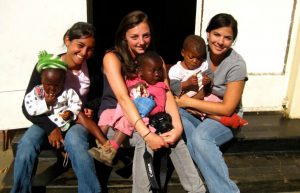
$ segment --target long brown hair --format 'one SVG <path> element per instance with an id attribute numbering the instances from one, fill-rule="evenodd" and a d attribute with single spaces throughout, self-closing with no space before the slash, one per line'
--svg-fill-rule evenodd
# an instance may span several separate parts
<path id="1" fill-rule="evenodd" d="M 125 72 L 127 76 L 130 76 L 130 74 L 136 74 L 137 65 L 135 61 L 132 57 L 128 49 L 128 45 L 126 40 L 125 39 L 126 32 L 130 29 L 131 29 L 143 22 L 147 23 L 149 25 L 151 36 L 151 41 L 148 49 L 150 50 L 154 50 L 153 41 L 153 32 L 151 24 L 148 19 L 148 18 L 147 14 L 141 11 L 137 10 L 129 13 L 122 19 L 116 32 L 115 43 L 115 47 L 116 51 L 120 54 L 125 64 L 126 72 Z"/>

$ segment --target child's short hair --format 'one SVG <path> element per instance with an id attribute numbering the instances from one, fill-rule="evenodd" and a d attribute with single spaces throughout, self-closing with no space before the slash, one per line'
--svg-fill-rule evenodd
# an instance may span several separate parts
<path id="1" fill-rule="evenodd" d="M 39 58 L 38 62 L 37 63 L 36 68 L 39 73 L 41 73 L 42 70 L 49 69 L 60 69 L 66 71 L 67 71 L 67 64 L 61 60 L 61 58 L 52 54 L 47 53 L 44 49 L 43 51 L 39 52 L 38 58 Z"/>
<path id="2" fill-rule="evenodd" d="M 198 52 L 201 52 L 206 51 L 206 45 L 204 39 L 200 36 L 192 34 L 193 35 L 188 35 L 184 40 L 182 47 L 185 50 L 189 50 L 187 49 L 192 48 L 194 49 Z"/>
<path id="3" fill-rule="evenodd" d="M 144 54 L 138 55 L 137 60 L 139 69 L 143 65 L 145 60 L 146 59 L 148 58 L 154 60 L 159 60 L 163 63 L 162 59 L 160 55 L 154 51 L 146 51 Z"/>

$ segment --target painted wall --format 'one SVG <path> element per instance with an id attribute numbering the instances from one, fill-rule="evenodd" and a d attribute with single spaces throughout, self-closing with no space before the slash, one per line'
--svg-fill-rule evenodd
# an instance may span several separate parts
<path id="1" fill-rule="evenodd" d="M 250 0 L 233 0 L 229 1 L 219 0 L 198 0 L 197 9 L 197 16 L 195 33 L 205 37 L 207 36 L 205 30 L 209 20 L 213 16 L 218 13 L 230 13 L 237 19 L 239 32 L 233 48 L 242 55 L 246 62 L 249 75 L 249 80 L 246 84 L 243 96 L 243 102 L 245 111 L 284 111 L 284 107 L 292 98 L 296 99 L 292 102 L 300 101 L 292 95 L 288 96 L 288 90 L 294 90 L 290 87 L 296 82 L 297 76 L 290 77 L 292 70 L 297 63 L 294 59 L 299 52 L 295 53 L 296 38 L 299 33 L 300 5 L 298 0 Z M 300 112 L 298 111 L 296 116 L 300 117 Z"/>
<path id="2" fill-rule="evenodd" d="M 58 53 L 64 50 L 62 38 L 65 32 L 72 24 L 78 21 L 87 21 L 86 1 L 80 0 L 28 0 L 24 1 L 18 0 L 0 0 L 0 40 L 1 44 L 0 49 L 1 56 L 0 63 L 1 68 L 0 73 L 0 105 L 1 109 L 0 116 L 0 130 L 21 128 L 26 127 L 30 124 L 24 117 L 21 110 L 22 99 L 37 58 L 38 52 L 43 49 L 54 53 Z"/>
<path id="3" fill-rule="evenodd" d="M 247 111 L 280 111 L 285 110 L 293 118 L 300 118 L 300 72 L 299 67 L 300 43 L 299 32 L 300 6 L 298 0 L 267 0 L 263 1 L 257 0 L 233 0 L 229 1 L 219 0 L 198 0 L 197 6 L 196 27 L 195 33 L 205 37 L 205 28 L 210 17 L 218 12 L 230 12 L 239 20 L 239 35 L 235 47 L 246 60 L 250 74 L 243 97 L 243 101 Z M 64 50 L 62 39 L 64 33 L 72 24 L 78 21 L 87 21 L 87 9 L 86 1 L 80 0 L 28 0 L 24 1 L 16 0 L 0 0 L 0 40 L 1 44 L 0 49 L 1 56 L 0 63 L 0 130 L 23 128 L 30 125 L 21 112 L 22 99 L 39 51 L 44 49 L 58 54 Z M 287 109 L 282 108 L 283 103 Z"/>
<path id="4" fill-rule="evenodd" d="M 292 63 L 289 88 L 288 91 L 286 99 L 286 111 L 290 118 L 300 118 L 300 69 L 299 64 L 300 66 L 300 35 L 299 31 L 300 27 L 300 20 L 298 20 L 297 30 L 294 30 L 299 32 L 297 33 L 296 34 L 295 43 L 294 45 L 295 49 L 292 59 Z"/>

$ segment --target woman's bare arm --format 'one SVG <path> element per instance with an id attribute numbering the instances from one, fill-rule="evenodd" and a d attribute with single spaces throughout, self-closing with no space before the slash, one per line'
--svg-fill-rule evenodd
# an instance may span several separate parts
<path id="1" fill-rule="evenodd" d="M 181 121 L 177 105 L 173 95 L 170 90 L 166 94 L 166 104 L 165 111 L 171 115 L 172 119 L 173 129 L 170 131 L 160 135 L 164 137 L 164 138 L 167 143 L 172 145 L 176 143 L 179 139 L 181 136 L 183 131 L 183 127 Z M 165 77 L 167 77 L 167 72 L 165 66 L 164 67 L 165 71 L 164 72 Z M 168 86 L 169 84 L 167 78 L 165 78 L 165 82 Z"/>
<path id="2" fill-rule="evenodd" d="M 231 116 L 239 103 L 241 99 L 245 83 L 245 81 L 234 81 L 236 82 L 231 82 L 227 84 L 227 87 L 224 95 L 223 102 L 219 103 L 204 101 L 184 96 L 181 97 L 176 99 L 178 106 L 185 108 L 192 108 L 204 113 L 217 115 L 224 116 Z"/>
<path id="3" fill-rule="evenodd" d="M 149 133 L 149 129 L 144 123 L 141 118 L 137 109 L 129 96 L 127 88 L 123 77 L 121 72 L 122 70 L 122 64 L 118 58 L 115 54 L 110 52 L 105 55 L 103 59 L 103 64 L 104 72 L 113 91 L 116 97 L 118 102 L 120 105 L 125 116 L 134 127 L 141 136 L 146 136 L 144 139 L 151 149 L 156 150 L 162 147 L 168 147 L 168 145 L 163 139 L 163 138 L 153 133 Z"/>

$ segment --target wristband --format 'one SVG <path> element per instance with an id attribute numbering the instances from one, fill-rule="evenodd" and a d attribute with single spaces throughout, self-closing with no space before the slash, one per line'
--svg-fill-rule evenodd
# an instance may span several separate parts
<path id="1" fill-rule="evenodd" d="M 142 118 L 139 118 L 135 121 L 134 126 L 135 128 L 137 123 L 139 120 L 142 120 Z"/>
<path id="2" fill-rule="evenodd" d="M 144 139 L 152 132 L 150 130 L 148 133 L 143 136 L 143 140 Z"/>

